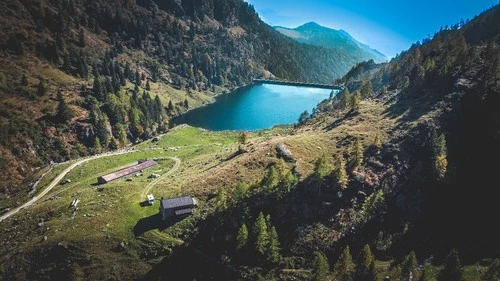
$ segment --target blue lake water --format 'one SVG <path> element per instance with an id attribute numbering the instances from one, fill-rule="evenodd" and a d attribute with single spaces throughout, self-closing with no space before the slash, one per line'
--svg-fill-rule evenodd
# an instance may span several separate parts
<path id="1" fill-rule="evenodd" d="M 306 110 L 310 113 L 315 106 L 321 101 L 328 98 L 333 90 L 318 88 L 268 84 L 255 84 L 217 97 L 215 102 L 188 112 L 171 120 L 175 125 L 184 124 L 188 124 L 195 127 L 199 127 L 215 131 L 228 130 L 256 130 L 270 128 L 279 124 L 289 124 L 296 123 L 301 113 Z"/>

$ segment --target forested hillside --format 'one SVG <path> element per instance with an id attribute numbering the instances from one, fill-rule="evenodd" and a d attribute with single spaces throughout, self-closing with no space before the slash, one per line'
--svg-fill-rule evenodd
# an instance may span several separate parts
<path id="1" fill-rule="evenodd" d="M 281 79 L 316 82 L 331 82 L 342 74 L 343 56 L 336 51 L 299 44 L 275 31 L 260 20 L 252 6 L 241 0 L 167 1 L 151 1 L 9 0 L 0 2 L 0 94 L 3 100 L 0 105 L 1 157 L 0 167 L 5 171 L 0 177 L 2 197 L 15 191 L 24 178 L 52 161 L 58 162 L 76 157 L 122 147 L 162 131 L 168 126 L 168 118 L 210 101 L 214 95 L 250 83 L 253 78 L 277 77 Z"/>

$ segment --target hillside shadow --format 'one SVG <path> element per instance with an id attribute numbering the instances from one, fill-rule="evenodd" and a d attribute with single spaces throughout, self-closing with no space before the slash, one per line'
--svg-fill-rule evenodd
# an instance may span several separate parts
<path id="1" fill-rule="evenodd" d="M 140 219 L 136 224 L 133 229 L 133 234 L 134 232 L 135 237 L 137 237 L 151 230 L 156 229 L 160 231 L 162 231 L 182 220 L 186 218 L 184 217 L 180 217 L 172 219 L 166 220 L 162 220 L 160 215 L 159 214 L 155 214 L 148 217 Z"/>
<path id="2" fill-rule="evenodd" d="M 439 100 L 439 95 L 435 94 L 434 95 L 423 90 L 418 89 L 411 92 L 405 92 L 401 93 L 392 99 L 385 103 L 389 107 L 382 113 L 387 117 L 393 119 L 397 118 L 401 118 L 400 123 L 407 123 L 412 122 L 418 119 L 424 115 L 430 112 Z"/>
<path id="3" fill-rule="evenodd" d="M 340 118 L 337 119 L 329 125 L 328 125 L 322 129 L 325 130 L 329 131 L 340 125 L 342 123 L 348 119 L 358 114 L 357 111 L 351 110 L 350 111 Z"/>

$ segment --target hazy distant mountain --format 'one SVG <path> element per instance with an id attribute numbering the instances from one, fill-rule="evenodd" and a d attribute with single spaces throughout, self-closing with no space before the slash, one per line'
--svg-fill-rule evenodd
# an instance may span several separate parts
<path id="1" fill-rule="evenodd" d="M 275 26 L 274 28 L 281 33 L 298 41 L 303 43 L 330 48 L 339 49 L 346 52 L 349 56 L 354 56 L 356 60 L 361 61 L 372 59 L 377 62 L 382 62 L 387 60 L 386 56 L 378 51 L 369 47 L 369 46 L 358 41 L 351 36 L 344 30 L 337 30 L 325 27 L 314 22 L 310 22 L 293 29 L 279 26 Z"/>

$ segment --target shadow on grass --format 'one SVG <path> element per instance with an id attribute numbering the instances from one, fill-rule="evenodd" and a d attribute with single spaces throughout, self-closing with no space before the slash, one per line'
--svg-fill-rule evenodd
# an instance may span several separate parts
<path id="1" fill-rule="evenodd" d="M 142 208 L 147 207 L 153 206 L 149 204 L 148 200 L 146 200 L 139 203 L 139 204 Z"/>
<path id="2" fill-rule="evenodd" d="M 180 217 L 166 220 L 162 220 L 160 215 L 159 214 L 155 214 L 148 217 L 140 219 L 136 224 L 133 229 L 133 230 L 135 237 L 137 237 L 151 230 L 156 229 L 160 231 L 162 231 L 173 225 L 178 222 L 184 219 L 186 217 Z"/>
<path id="3" fill-rule="evenodd" d="M 343 122 L 348 119 L 358 114 L 359 114 L 359 112 L 354 110 L 350 110 L 350 111 L 346 113 L 346 114 L 329 125 L 323 128 L 323 129 L 328 131 L 338 126 Z"/>

